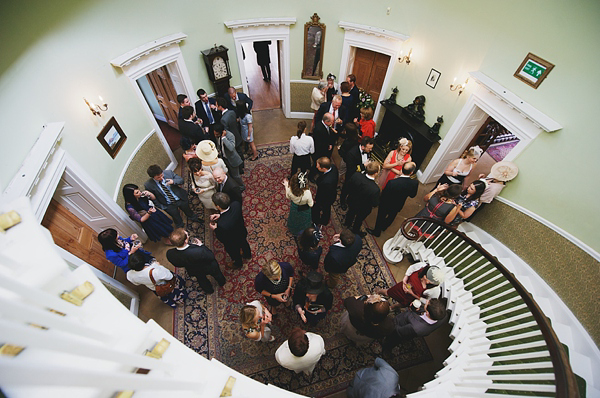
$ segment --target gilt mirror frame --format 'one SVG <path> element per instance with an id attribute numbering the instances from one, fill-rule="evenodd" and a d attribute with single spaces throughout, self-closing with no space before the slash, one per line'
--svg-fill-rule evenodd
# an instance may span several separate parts
<path id="1" fill-rule="evenodd" d="M 304 53 L 302 73 L 302 79 L 319 80 L 323 77 L 323 68 L 322 63 L 324 50 L 325 32 L 326 28 L 325 24 L 319 22 L 320 18 L 315 12 L 309 22 L 305 23 L 304 30 Z M 309 31 L 311 27 L 317 27 L 321 28 L 321 36 L 317 44 L 314 36 L 311 36 L 309 41 Z M 315 48 L 314 56 L 311 57 L 311 49 Z M 311 65 L 307 65 L 308 61 L 312 61 Z"/>

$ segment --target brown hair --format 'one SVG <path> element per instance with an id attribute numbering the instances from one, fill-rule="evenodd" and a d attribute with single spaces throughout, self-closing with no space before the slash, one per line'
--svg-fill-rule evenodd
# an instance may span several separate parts
<path id="1" fill-rule="evenodd" d="M 376 175 L 380 170 L 380 164 L 376 161 L 372 161 L 366 165 L 366 173 L 371 176 Z"/>
<path id="2" fill-rule="evenodd" d="M 340 83 L 340 91 L 343 93 L 348 93 L 350 90 L 350 86 L 348 82 L 344 81 L 345 82 Z"/>
<path id="3" fill-rule="evenodd" d="M 406 138 L 406 142 L 403 142 L 403 138 L 398 141 L 398 144 L 397 151 L 401 151 L 399 150 L 404 146 L 408 146 L 409 148 L 408 154 L 411 154 L 412 152 L 412 141 L 407 139 Z"/>
<path id="4" fill-rule="evenodd" d="M 254 318 L 257 312 L 257 308 L 251 305 L 244 305 L 240 311 L 239 318 L 243 328 L 253 328 L 258 329 L 259 325 L 254 322 Z"/>
<path id="5" fill-rule="evenodd" d="M 304 121 L 299 121 L 297 125 L 297 137 L 300 138 L 302 134 L 305 130 L 307 126 L 307 123 Z"/>
<path id="6" fill-rule="evenodd" d="M 303 195 L 305 190 L 309 189 L 307 185 L 305 188 L 300 188 L 298 176 L 299 172 L 298 172 L 292 176 L 289 182 L 290 189 L 292 193 L 293 194 L 298 197 L 304 196 Z"/>
<path id="7" fill-rule="evenodd" d="M 290 350 L 293 355 L 297 357 L 301 357 L 305 355 L 308 350 L 309 346 L 309 342 L 308 337 L 303 329 L 296 327 L 291 331 L 290 336 L 288 340 L 288 345 Z"/>
<path id="8" fill-rule="evenodd" d="M 170 234 L 169 239 L 176 247 L 182 247 L 184 243 L 188 236 L 184 228 L 177 228 Z"/>
<path id="9" fill-rule="evenodd" d="M 202 170 L 202 162 L 199 158 L 195 157 L 188 159 L 188 166 L 191 172 L 194 173 L 198 172 L 198 171 Z"/>
<path id="10" fill-rule="evenodd" d="M 360 111 L 361 116 L 366 120 L 372 120 L 374 113 L 373 114 L 373 109 L 368 107 L 364 107 L 366 108 L 361 108 Z"/>

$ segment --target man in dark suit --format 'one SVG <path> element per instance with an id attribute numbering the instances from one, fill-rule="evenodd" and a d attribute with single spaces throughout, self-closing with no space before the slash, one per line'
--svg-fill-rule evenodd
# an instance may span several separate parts
<path id="1" fill-rule="evenodd" d="M 337 132 L 332 127 L 334 119 L 332 114 L 326 112 L 321 119 L 317 119 L 312 134 L 314 145 L 314 152 L 311 156 L 313 160 L 313 166 L 309 176 L 312 180 L 317 173 L 316 164 L 318 159 L 322 157 L 326 157 L 331 159 L 331 155 L 333 151 L 333 147 L 337 139 Z"/>
<path id="2" fill-rule="evenodd" d="M 248 111 L 251 111 L 253 103 L 252 99 L 249 98 L 245 93 L 241 92 L 237 92 L 235 88 L 231 87 L 228 90 L 228 94 L 229 98 L 227 98 L 227 108 L 234 111 L 236 110 L 236 101 L 241 100 L 247 104 Z"/>
<path id="3" fill-rule="evenodd" d="M 377 162 L 369 162 L 366 167 L 366 173 L 356 173 L 351 177 L 349 185 L 349 192 L 348 201 L 349 209 L 346 216 L 345 225 L 355 233 L 363 237 L 367 234 L 361 230 L 361 226 L 364 220 L 370 213 L 373 208 L 379 205 L 380 188 L 375 180 L 380 170 L 380 164 Z"/>
<path id="4" fill-rule="evenodd" d="M 316 160 L 316 169 L 322 174 L 316 179 L 317 190 L 313 207 L 312 208 L 312 222 L 320 226 L 323 226 L 328 224 L 330 220 L 331 208 L 337 196 L 338 173 L 338 169 L 328 157 L 322 157 Z"/>
<path id="5" fill-rule="evenodd" d="M 222 124 L 216 123 L 214 129 L 214 134 L 217 139 L 217 143 L 216 145 L 224 161 L 227 166 L 229 175 L 238 183 L 243 190 L 245 189 L 244 182 L 240 175 L 240 168 L 243 162 L 235 147 L 235 137 L 230 131 L 226 130 Z"/>
<path id="6" fill-rule="evenodd" d="M 231 202 L 235 201 L 242 204 L 242 191 L 243 191 L 237 182 L 231 178 L 228 177 L 224 170 L 220 168 L 213 169 L 213 176 L 217 184 L 217 192 L 226 193 L 229 197 Z"/>
<path id="7" fill-rule="evenodd" d="M 358 118 L 360 109 L 357 106 L 360 99 L 359 96 L 359 90 L 356 84 L 356 76 L 353 74 L 349 74 L 346 79 L 350 86 L 350 90 L 349 92 L 352 97 L 352 105 L 349 111 L 349 120 L 354 120 L 354 118 Z"/>
<path id="8" fill-rule="evenodd" d="M 328 275 L 328 279 L 327 283 L 330 288 L 335 288 L 338 284 L 343 274 L 357 262 L 357 257 L 362 248 L 362 240 L 360 236 L 347 229 L 343 229 L 339 235 L 334 235 L 334 244 L 330 246 L 329 251 L 324 260 L 324 268 Z"/>
<path id="9" fill-rule="evenodd" d="M 346 122 L 353 119 L 348 119 L 348 111 L 345 106 L 342 105 L 342 97 L 339 95 L 335 95 L 331 102 L 326 102 L 320 105 L 319 109 L 317 112 L 315 120 L 321 120 L 325 113 L 329 113 L 333 114 L 335 129 L 340 132 L 342 128 Z"/>
<path id="10" fill-rule="evenodd" d="M 177 101 L 180 106 L 178 112 L 178 121 L 180 125 L 183 120 L 184 120 L 182 114 L 183 107 L 187 106 L 191 106 L 191 104 L 189 98 L 184 94 L 178 94 L 176 98 Z"/>
<path id="11" fill-rule="evenodd" d="M 222 192 L 218 192 L 213 195 L 212 200 L 220 214 L 214 214 L 210 216 L 210 227 L 215 233 L 218 240 L 222 242 L 227 252 L 234 262 L 233 269 L 239 269 L 243 267 L 243 262 L 242 257 L 249 260 L 252 256 L 250 247 L 247 240 L 247 231 L 244 222 L 241 205 L 239 202 L 231 202 L 228 195 Z"/>
<path id="12" fill-rule="evenodd" d="M 412 310 L 402 312 L 396 316 L 394 320 L 395 328 L 395 332 L 386 338 L 383 345 L 384 353 L 389 355 L 394 347 L 404 340 L 408 340 L 417 337 L 425 337 L 443 325 L 448 321 L 448 315 L 446 307 L 442 301 L 438 299 L 431 299 L 426 303 L 422 313 Z"/>
<path id="13" fill-rule="evenodd" d="M 269 47 L 272 41 L 257 41 L 253 42 L 253 47 L 256 54 L 257 60 L 258 65 L 260 66 L 264 81 L 269 82 L 271 81 L 270 56 L 270 52 Z"/>
<path id="14" fill-rule="evenodd" d="M 391 225 L 398 213 L 404 205 L 407 197 L 415 198 L 418 190 L 418 180 L 409 178 L 417 168 L 415 162 L 408 162 L 403 165 L 402 174 L 398 177 L 389 181 L 386 185 L 381 194 L 380 203 L 376 220 L 375 228 L 371 230 L 367 227 L 367 232 L 377 237 Z"/>
<path id="15" fill-rule="evenodd" d="M 363 137 L 360 144 L 353 147 L 348 150 L 344 158 L 347 167 L 346 174 L 340 197 L 340 205 L 343 211 L 347 209 L 346 201 L 349 190 L 349 183 L 353 174 L 357 172 L 364 172 L 366 166 L 369 162 L 369 157 L 374 145 L 374 140 L 369 137 Z"/>
<path id="16" fill-rule="evenodd" d="M 209 96 L 204 89 L 199 89 L 197 92 L 199 99 L 195 104 L 196 115 L 202 120 L 202 125 L 205 131 L 212 139 L 213 135 L 214 124 L 220 121 L 220 113 L 218 113 L 216 103 L 216 99 L 207 97 Z"/>
<path id="17" fill-rule="evenodd" d="M 166 256 L 169 261 L 176 267 L 182 267 L 186 269 L 188 275 L 193 276 L 197 279 L 199 285 L 208 295 L 214 292 L 213 286 L 206 276 L 211 275 L 221 287 L 226 283 L 225 278 L 221 271 L 212 251 L 204 245 L 199 239 L 195 238 L 190 239 L 188 232 L 181 228 L 176 228 L 170 235 L 169 239 L 176 247 L 167 251 Z"/>
<path id="18" fill-rule="evenodd" d="M 161 167 L 157 165 L 150 165 L 147 170 L 150 179 L 146 181 L 144 185 L 146 189 L 155 195 L 156 199 L 155 204 L 158 208 L 166 211 L 172 218 L 177 229 L 184 226 L 182 218 L 179 212 L 179 208 L 184 212 L 189 220 L 198 221 L 198 216 L 193 213 L 189 206 L 187 192 L 179 186 L 184 182 L 182 177 L 179 176 L 172 171 L 168 170 L 163 171 Z"/>
<path id="19" fill-rule="evenodd" d="M 243 174 L 244 163 L 243 144 L 244 142 L 240 133 L 239 129 L 239 125 L 237 120 L 237 116 L 235 110 L 228 109 L 228 101 L 223 98 L 217 98 L 217 109 L 221 116 L 221 123 L 227 131 L 233 133 L 235 140 L 235 148 L 240 157 L 242 161 L 240 168 L 240 174 Z M 215 135 L 216 139 L 220 138 Z"/>
<path id="20" fill-rule="evenodd" d="M 205 131 L 202 127 L 202 123 L 201 119 L 197 119 L 195 111 L 192 106 L 186 106 L 182 108 L 182 114 L 183 120 L 179 122 L 179 130 L 182 135 L 189 138 L 189 139 L 196 144 L 201 141 L 206 139 L 210 139 L 210 137 Z"/>

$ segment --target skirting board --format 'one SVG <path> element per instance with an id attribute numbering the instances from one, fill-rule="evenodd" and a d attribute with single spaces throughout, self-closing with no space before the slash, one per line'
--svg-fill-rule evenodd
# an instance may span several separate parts
<path id="1" fill-rule="evenodd" d="M 577 238 L 561 228 L 556 225 L 533 212 L 513 202 L 499 196 L 496 199 L 519 211 L 523 213 L 551 229 L 565 238 L 594 258 L 595 260 L 600 261 L 600 254 L 589 246 Z"/>
<path id="2" fill-rule="evenodd" d="M 314 115 L 313 113 L 307 112 L 292 112 L 294 111 L 290 112 L 290 118 L 301 119 L 313 119 Z"/>

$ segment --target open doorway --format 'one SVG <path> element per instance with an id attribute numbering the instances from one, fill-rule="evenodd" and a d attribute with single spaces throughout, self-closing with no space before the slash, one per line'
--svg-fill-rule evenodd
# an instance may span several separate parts
<path id="1" fill-rule="evenodd" d="M 356 85 L 369 94 L 370 94 L 375 104 L 379 104 L 379 99 L 391 56 L 366 49 L 353 47 L 350 51 L 354 54 L 350 58 L 349 70 L 356 76 Z M 340 82 L 345 80 L 345 76 L 340 76 Z"/>
<path id="2" fill-rule="evenodd" d="M 179 131 L 178 121 L 179 105 L 177 101 L 177 95 L 186 92 L 177 68 L 175 62 L 173 62 L 156 69 L 137 79 L 136 82 L 141 91 L 144 98 L 150 109 L 152 114 L 169 145 L 170 149 L 173 151 L 180 147 L 180 143 L 181 135 Z"/>
<path id="3" fill-rule="evenodd" d="M 243 62 L 248 90 L 248 94 L 253 101 L 253 110 L 260 111 L 258 110 L 276 109 L 281 108 L 281 81 L 279 49 L 281 45 L 279 40 L 261 40 L 263 41 L 246 42 L 242 43 Z"/>

